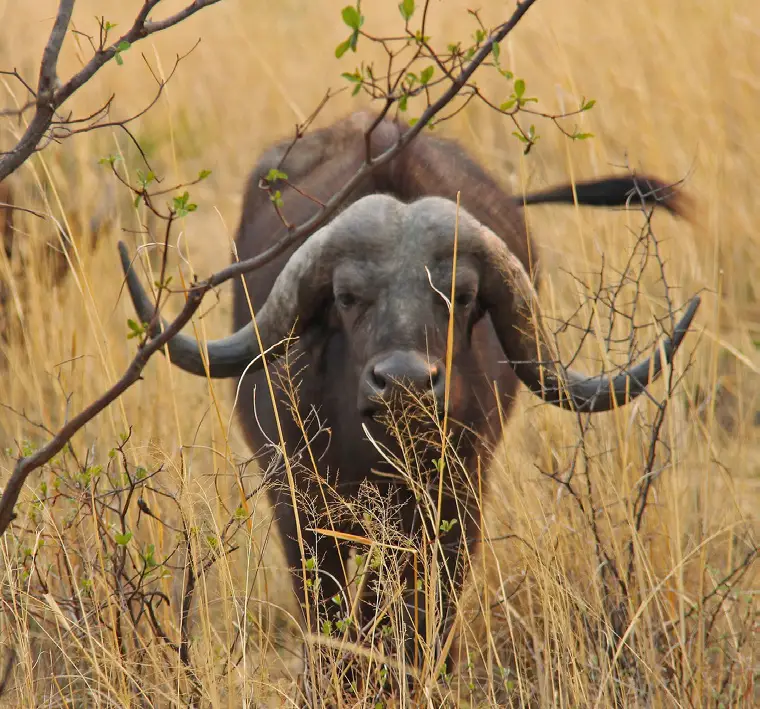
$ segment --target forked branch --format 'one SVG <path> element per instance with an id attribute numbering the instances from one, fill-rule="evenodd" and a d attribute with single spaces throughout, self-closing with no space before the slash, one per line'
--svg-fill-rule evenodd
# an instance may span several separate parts
<path id="1" fill-rule="evenodd" d="M 58 58 L 70 24 L 74 0 L 60 0 L 54 25 L 43 53 L 34 105 L 35 113 L 26 130 L 15 146 L 9 151 L 0 155 L 0 183 L 21 166 L 35 151 L 48 132 L 59 108 L 106 64 L 124 49 L 149 36 L 174 26 L 203 9 L 221 0 L 194 0 L 181 10 L 160 21 L 148 21 L 148 15 L 162 0 L 145 0 L 133 24 L 127 32 L 107 46 L 99 46 L 86 65 L 65 83 L 61 83 L 58 77 Z"/>

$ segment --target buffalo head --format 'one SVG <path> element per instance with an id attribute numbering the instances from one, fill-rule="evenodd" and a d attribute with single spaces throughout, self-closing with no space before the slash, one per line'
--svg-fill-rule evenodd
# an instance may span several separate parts
<path id="1" fill-rule="evenodd" d="M 265 305 L 254 315 L 259 335 L 251 322 L 231 336 L 207 343 L 209 375 L 216 378 L 237 377 L 262 366 L 260 343 L 266 348 L 278 348 L 291 332 L 305 334 L 316 321 L 342 329 L 346 339 L 358 414 L 371 415 L 402 388 L 412 387 L 442 407 L 448 381 L 452 412 L 468 404 L 462 377 L 473 354 L 469 337 L 477 320 L 489 315 L 505 356 L 519 378 L 533 392 L 554 405 L 585 412 L 605 411 L 639 395 L 661 370 L 661 350 L 669 360 L 682 341 L 700 301 L 694 297 L 674 333 L 652 357 L 616 377 L 588 377 L 560 366 L 543 332 L 536 291 L 522 263 L 510 252 L 504 240 L 450 200 L 429 196 L 408 204 L 386 195 L 373 194 L 356 201 L 312 236 L 294 253 L 275 281 Z M 196 340 L 179 334 L 168 343 L 172 363 L 189 372 L 205 375 L 204 356 Z M 125 246 L 119 246 L 131 296 L 141 320 L 149 322 L 154 308 L 130 266 Z M 453 334 L 453 348 L 447 360 L 450 330 Z"/>

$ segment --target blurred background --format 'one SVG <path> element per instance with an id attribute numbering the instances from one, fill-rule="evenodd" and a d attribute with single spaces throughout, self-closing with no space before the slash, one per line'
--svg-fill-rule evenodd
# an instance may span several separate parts
<path id="1" fill-rule="evenodd" d="M 660 481 L 653 569 L 680 584 L 673 593 L 685 595 L 690 576 L 709 586 L 708 565 L 727 570 L 733 561 L 730 535 L 757 525 L 760 504 L 760 208 L 756 193 L 760 178 L 760 5 L 750 0 L 716 2 L 539 0 L 501 47 L 501 64 L 522 78 L 547 114 L 575 109 L 583 97 L 597 101 L 593 109 L 563 124 L 594 134 L 587 140 L 571 142 L 547 121 L 535 120 L 540 139 L 527 156 L 506 118 L 475 102 L 435 130 L 460 140 L 501 183 L 515 192 L 632 169 L 672 181 L 682 180 L 692 208 L 689 220 L 676 219 L 659 209 L 653 220 L 677 306 L 701 290 L 703 303 L 675 365 L 680 374 L 694 356 L 667 423 L 674 461 Z M 129 126 L 166 186 L 192 180 L 204 169 L 212 175 L 188 190 L 199 209 L 182 220 L 172 237 L 187 258 L 170 258 L 170 274 L 205 277 L 230 262 L 245 181 L 258 156 L 272 141 L 291 136 L 330 90 L 337 91 L 315 121 L 318 127 L 370 103 L 364 96 L 353 97 L 341 73 L 383 56 L 381 48 L 366 41 L 336 60 L 334 48 L 350 34 L 339 15 L 346 1 L 254 3 L 226 0 L 124 52 L 122 66 L 110 61 L 63 109 L 87 116 L 113 95 L 112 120 L 136 114 L 155 98 L 156 84 L 195 43 L 152 109 Z M 73 236 L 64 278 L 56 282 L 39 254 L 60 247 L 54 228 L 29 213 L 15 213 L 14 255 L 0 264 L 4 293 L 0 366 L 0 479 L 6 479 L 23 443 L 46 440 L 37 422 L 53 431 L 115 381 L 136 352 L 125 321 L 134 314 L 122 288 L 116 241 L 124 239 L 133 253 L 144 237 L 136 233 L 148 217 L 98 160 L 117 154 L 132 181 L 144 166 L 125 132 L 107 128 L 48 145 L 7 180 L 19 205 L 55 216 Z M 250 455 L 232 419 L 233 388 L 172 370 L 161 355 L 150 361 L 142 380 L 75 437 L 74 445 L 101 462 L 131 425 L 130 461 L 160 473 L 199 522 L 213 530 L 238 495 L 235 469 Z M 299 671 L 288 581 L 263 497 L 257 497 L 248 545 L 210 574 L 198 592 L 203 609 L 193 631 L 201 681 L 211 706 L 235 706 L 241 695 L 272 703 Z M 642 225 L 641 213 L 546 206 L 527 212 L 545 277 L 541 295 L 546 308 L 557 315 L 572 315 L 581 298 L 574 275 L 623 265 Z M 525 399 L 510 424 L 487 513 L 492 534 L 551 527 L 560 501 L 543 487 L 535 467 L 555 465 L 575 439 L 575 418 Z M 44 598 L 26 598 L 14 565 L 15 543 L 3 540 L 5 612 L 0 619 L 3 649 L 16 648 L 18 666 L 7 706 L 35 706 L 35 697 L 67 695 L 54 681 L 51 658 L 58 649 L 70 658 L 70 675 L 90 676 L 105 696 L 120 696 L 108 632 L 89 646 L 61 621 L 57 634 L 25 635 L 31 606 L 44 613 Z M 15 69 L 34 86 L 57 3 L 0 0 L 0 70 Z M 97 15 L 126 30 L 142 3 L 79 0 L 58 67 L 62 80 L 83 66 L 92 54 L 87 35 L 97 36 Z M 486 27 L 497 25 L 512 12 L 513 2 L 432 1 L 426 30 L 436 48 L 471 40 L 478 24 L 466 10 L 475 8 Z M 224 626 L 240 622 L 253 598 L 267 611 L 248 664 L 222 679 L 215 672 Z M 231 286 L 227 284 L 205 302 L 195 331 L 213 339 L 231 330 Z M 397 36 L 403 28 L 396 1 L 364 3 L 365 31 L 376 36 Z M 630 462 L 608 469 L 603 489 L 623 500 L 636 483 L 643 447 L 615 459 Z M 547 537 L 531 531 L 535 542 L 568 551 L 563 563 L 583 576 L 585 547 L 559 524 Z M 519 568 L 522 551 L 504 544 L 492 551 L 506 571 L 501 581 L 482 576 L 497 591 Z M 18 80 L 0 74 L 0 109 L 21 106 L 28 97 Z M 634 414 L 621 410 L 600 423 L 600 441 L 623 437 Z M 482 71 L 477 84 L 498 103 L 511 91 L 494 71 Z M 23 132 L 26 122 L 0 117 L 0 150 L 7 150 Z M 547 588 L 515 611 L 529 627 Z M 156 706 L 172 704 L 170 670 L 157 684 Z M 159 527 L 144 518 L 135 534 L 161 546 Z M 511 634 L 497 618 L 489 630 L 501 649 Z M 96 529 L 81 527 L 75 544 L 91 545 Z M 583 693 L 545 706 L 583 705 Z M 184 3 L 165 0 L 158 15 L 179 9 Z M 172 296 L 166 312 L 177 313 L 181 298 Z M 247 468 L 246 484 L 254 488 L 256 472 Z M 419 115 L 420 104 L 410 101 L 409 115 Z M 654 271 L 646 287 L 660 288 Z M 700 545 L 707 538 L 720 543 L 714 548 Z"/>

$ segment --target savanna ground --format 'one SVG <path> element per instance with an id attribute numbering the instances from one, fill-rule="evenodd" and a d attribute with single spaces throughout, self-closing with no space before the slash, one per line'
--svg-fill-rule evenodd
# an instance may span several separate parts
<path id="1" fill-rule="evenodd" d="M 595 137 L 571 143 L 547 122 L 536 122 L 541 139 L 525 157 L 508 121 L 476 102 L 436 130 L 459 139 L 514 191 L 632 168 L 684 183 L 693 206 L 690 223 L 657 211 L 652 222 L 676 305 L 702 291 L 702 307 L 673 367 L 678 379 L 660 432 L 656 466 L 646 468 L 657 407 L 648 399 L 588 422 L 521 395 L 492 474 L 483 514 L 488 535 L 461 603 L 462 638 L 455 677 L 439 677 L 417 701 L 429 705 L 580 707 L 751 707 L 758 703 L 757 568 L 752 564 L 760 503 L 760 284 L 760 215 L 756 193 L 760 178 L 760 9 L 756 2 L 592 2 L 588 0 L 540 0 L 502 47 L 502 60 L 550 113 L 575 107 L 584 95 L 597 104 L 574 121 Z M 2 613 L 0 619 L 5 706 L 224 706 L 291 706 L 302 667 L 296 606 L 257 471 L 233 421 L 232 387 L 181 373 L 157 355 L 140 382 L 75 437 L 70 450 L 29 480 L 14 528 L 2 539 Z M 156 86 L 145 62 L 160 76 L 201 37 L 154 107 L 132 129 L 167 185 L 187 181 L 206 168 L 213 174 L 189 191 L 198 208 L 174 231 L 188 263 L 172 255 L 169 274 L 204 277 L 229 262 L 245 177 L 263 146 L 290 133 L 358 62 L 351 52 L 336 60 L 333 49 L 347 34 L 338 3 L 249 3 L 228 0 L 124 53 L 124 65 L 109 64 L 69 107 L 84 115 L 115 93 L 114 115 L 128 116 L 152 101 Z M 54 231 L 30 214 L 16 215 L 23 246 L 1 267 L 8 289 L 0 364 L 0 423 L 3 477 L 21 449 L 33 447 L 116 380 L 136 350 L 125 322 L 134 315 L 122 285 L 115 241 L 125 239 L 134 253 L 146 217 L 98 160 L 119 154 L 132 180 L 142 164 L 124 132 L 107 129 L 48 146 L 11 178 L 23 202 L 66 223 L 74 239 L 66 279 L 53 287 L 41 255 L 58 241 Z M 642 213 L 537 206 L 526 213 L 546 277 L 540 294 L 547 313 L 568 319 L 584 300 L 583 282 L 624 267 L 644 222 Z M 33 3 L 0 2 L 0 65 L 34 77 L 56 3 L 39 0 Z M 477 27 L 466 2 L 431 3 L 428 32 L 440 45 L 469 38 Z M 230 332 L 230 284 L 205 302 L 195 332 L 212 339 Z M 94 15 L 127 24 L 138 4 L 82 1 L 75 6 L 74 29 L 95 32 Z M 401 27 L 396 1 L 364 6 L 370 32 L 392 35 Z M 113 569 L 131 558 L 143 583 L 140 616 Z M 91 51 L 82 36 L 63 45 L 60 74 L 76 70 Z M 367 103 L 344 90 L 319 115 L 319 125 Z M 657 309 L 663 292 L 657 267 L 647 269 L 642 281 L 643 307 Z M 121 519 L 107 490 L 131 485 L 142 500 Z M 632 507 L 647 470 L 656 478 L 639 532 Z M 480 16 L 487 26 L 503 21 L 510 3 L 480 3 Z M 0 76 L 0 106 L 24 102 L 22 88 Z M 609 590 L 607 565 L 631 570 L 625 593 Z M 501 77 L 483 70 L 480 85 L 498 98 Z M 0 124 L 4 146 L 24 127 L 7 120 Z M 599 353 L 591 342 L 577 366 L 592 370 Z M 192 600 L 186 638 L 179 627 L 190 582 Z M 93 250 L 88 226 L 93 215 L 105 218 Z M 580 467 L 572 490 L 560 482 L 574 464 Z M 376 706 L 369 690 L 347 705 Z M 570 329 L 560 341 L 570 353 L 579 335 Z M 655 398 L 662 401 L 668 378 L 651 387 Z M 363 44 L 361 58 L 379 56 L 378 48 Z M 250 496 L 241 515 L 241 488 Z"/>

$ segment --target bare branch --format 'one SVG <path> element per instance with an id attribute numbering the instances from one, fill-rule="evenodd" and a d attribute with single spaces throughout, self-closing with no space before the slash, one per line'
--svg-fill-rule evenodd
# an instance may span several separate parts
<path id="1" fill-rule="evenodd" d="M 0 117 L 15 117 L 23 115 L 28 109 L 33 107 L 37 104 L 34 100 L 30 100 L 25 103 L 19 108 L 15 109 L 6 109 L 0 110 Z"/>
<path id="2" fill-rule="evenodd" d="M 38 105 L 42 102 L 46 103 L 51 100 L 57 81 L 57 65 L 60 52 L 72 15 L 75 0 L 61 0 L 54 25 L 43 53 L 40 69 L 37 94 Z"/>
<path id="3" fill-rule="evenodd" d="M 18 206 L 10 203 L 0 202 L 0 208 L 4 209 L 24 212 L 32 215 L 41 219 L 47 219 L 46 215 L 38 211 L 29 208 L 23 207 Z"/>
<path id="4" fill-rule="evenodd" d="M 145 22 L 144 27 L 147 34 L 151 34 L 165 30 L 185 20 L 195 13 L 199 10 L 219 2 L 219 0 L 196 0 L 182 10 L 163 20 L 152 22 Z M 152 5 L 158 4 L 158 0 L 153 0 Z"/>
<path id="5" fill-rule="evenodd" d="M 87 64 L 64 84 L 58 86 L 57 69 L 57 60 L 70 21 L 73 8 L 73 0 L 61 0 L 57 16 L 42 58 L 35 114 L 24 134 L 14 148 L 0 157 L 0 182 L 15 171 L 35 151 L 49 129 L 58 108 L 86 83 L 127 44 L 131 45 L 151 35 L 169 28 L 188 18 L 199 11 L 216 3 L 221 0 L 195 0 L 177 13 L 161 21 L 148 22 L 148 15 L 160 0 L 145 0 L 131 28 L 123 35 L 106 48 L 97 51 Z"/>

